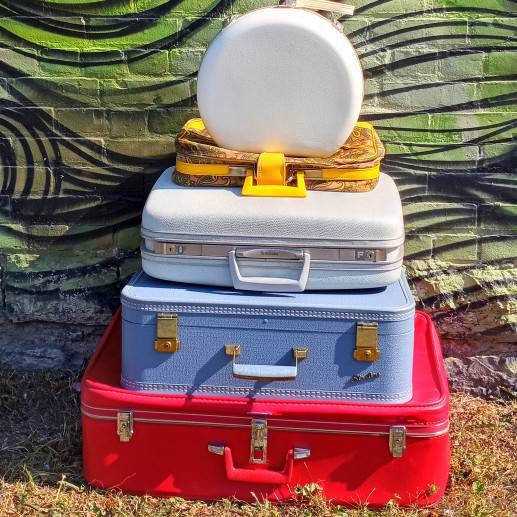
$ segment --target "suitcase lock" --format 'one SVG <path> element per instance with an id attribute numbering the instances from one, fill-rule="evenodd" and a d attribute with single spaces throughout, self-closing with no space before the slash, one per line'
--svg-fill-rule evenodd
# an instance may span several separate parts
<path id="1" fill-rule="evenodd" d="M 132 412 L 117 412 L 117 434 L 121 442 L 129 442 L 133 436 L 134 428 L 134 421 Z"/>
<path id="2" fill-rule="evenodd" d="M 178 315 L 174 313 L 158 313 L 156 317 L 156 338 L 154 346 L 156 351 L 166 353 L 174 353 L 179 351 L 180 347 L 180 342 L 178 334 Z"/>
<path id="3" fill-rule="evenodd" d="M 250 463 L 257 464 L 262 464 L 267 462 L 267 449 L 268 433 L 267 420 L 263 419 L 253 419 L 251 423 L 250 459 Z"/>
<path id="4" fill-rule="evenodd" d="M 389 448 L 391 453 L 394 458 L 399 458 L 403 456 L 404 451 L 406 447 L 406 426 L 394 426 L 390 428 L 389 437 Z"/>
<path id="5" fill-rule="evenodd" d="M 363 362 L 376 362 L 380 357 L 380 351 L 378 347 L 378 324 L 374 322 L 358 322 L 356 330 L 356 340 L 355 349 L 353 353 L 353 356 L 355 360 Z"/>

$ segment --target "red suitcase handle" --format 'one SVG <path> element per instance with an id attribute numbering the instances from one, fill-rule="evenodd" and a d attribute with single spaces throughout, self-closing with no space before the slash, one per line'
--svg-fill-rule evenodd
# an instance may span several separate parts
<path id="1" fill-rule="evenodd" d="M 273 484 L 281 485 L 290 483 L 292 475 L 294 459 L 294 454 L 293 450 L 289 450 L 286 456 L 286 460 L 284 468 L 280 471 L 275 470 L 257 469 L 253 469 L 235 468 L 232 453 L 230 448 L 225 445 L 223 454 L 227 478 L 232 481 L 252 483 Z"/>

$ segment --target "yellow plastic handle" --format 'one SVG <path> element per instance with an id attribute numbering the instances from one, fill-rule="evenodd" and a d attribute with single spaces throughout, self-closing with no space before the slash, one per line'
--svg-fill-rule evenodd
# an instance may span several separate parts
<path id="1" fill-rule="evenodd" d="M 273 185 L 254 185 L 253 171 L 248 171 L 242 189 L 241 194 L 244 196 L 271 197 L 307 197 L 307 191 L 303 172 L 297 172 L 297 186 Z"/>

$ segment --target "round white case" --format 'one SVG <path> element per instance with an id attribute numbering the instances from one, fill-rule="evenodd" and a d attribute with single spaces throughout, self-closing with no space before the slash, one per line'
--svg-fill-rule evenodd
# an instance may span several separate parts
<path id="1" fill-rule="evenodd" d="M 250 152 L 282 152 L 287 155 L 323 157 L 333 154 L 348 138 L 359 116 L 363 95 L 363 78 L 361 66 L 352 44 L 329 20 L 312 11 L 290 8 L 264 8 L 243 15 L 225 27 L 209 46 L 199 70 L 197 96 L 200 113 L 210 134 L 221 147 Z"/>

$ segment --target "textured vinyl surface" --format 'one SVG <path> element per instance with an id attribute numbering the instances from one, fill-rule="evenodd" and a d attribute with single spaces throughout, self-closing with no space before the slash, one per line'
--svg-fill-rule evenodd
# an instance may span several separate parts
<path id="1" fill-rule="evenodd" d="M 306 198 L 242 197 L 238 188 L 182 187 L 174 184 L 171 179 L 172 171 L 171 167 L 165 171 L 155 184 L 145 205 L 142 218 L 142 234 L 146 237 L 195 242 L 223 242 L 231 244 L 257 244 L 290 245 L 305 244 L 311 246 L 360 246 L 370 242 L 382 247 L 398 246 L 404 242 L 404 231 L 401 201 L 396 185 L 389 176 L 382 174 L 376 187 L 371 192 L 357 193 L 325 192 L 309 191 Z"/>
<path id="2" fill-rule="evenodd" d="M 316 13 L 300 9 L 266 8 L 250 12 L 230 23 L 213 41 L 205 55 L 198 76 L 197 98 L 201 115 L 211 135 L 220 146 L 243 151 L 262 152 L 277 152 L 297 156 L 328 156 L 334 153 L 350 134 L 359 115 L 363 94 L 363 77 L 361 67 L 353 47 L 346 37 L 326 19 Z"/>

